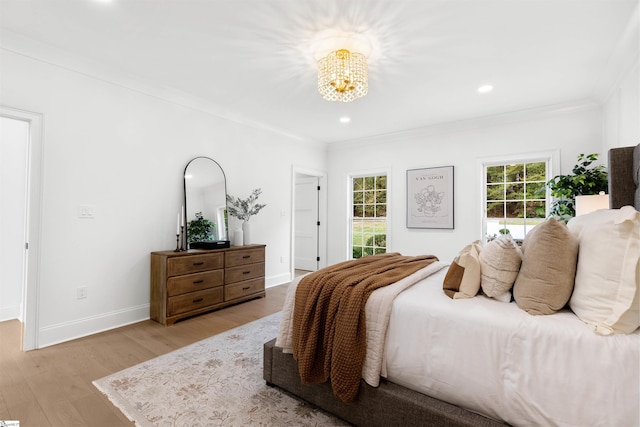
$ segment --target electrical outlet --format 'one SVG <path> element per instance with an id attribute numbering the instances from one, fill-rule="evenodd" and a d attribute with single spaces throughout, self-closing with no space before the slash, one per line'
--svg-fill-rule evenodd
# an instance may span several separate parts
<path id="1" fill-rule="evenodd" d="M 280 259 L 280 263 L 284 263 L 284 256 L 281 256 Z"/>
<path id="2" fill-rule="evenodd" d="M 88 288 L 86 287 L 78 287 L 77 290 L 77 299 L 82 299 L 87 298 Z"/>

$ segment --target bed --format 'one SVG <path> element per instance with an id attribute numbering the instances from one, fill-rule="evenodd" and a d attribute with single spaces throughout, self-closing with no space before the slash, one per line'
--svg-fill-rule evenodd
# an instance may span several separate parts
<path id="1" fill-rule="evenodd" d="M 521 293 L 517 302 L 505 303 L 481 294 L 472 298 L 452 299 L 443 292 L 443 284 L 451 266 L 439 261 L 426 267 L 429 271 L 410 283 L 394 296 L 388 314 L 380 316 L 385 327 L 382 345 L 377 338 L 370 342 L 367 329 L 367 354 L 378 345 L 382 350 L 373 363 L 374 378 L 363 368 L 358 395 L 354 402 L 346 403 L 335 397 L 330 382 L 318 384 L 302 384 L 297 364 L 289 350 L 286 334 L 288 316 L 284 311 L 278 345 L 275 339 L 264 344 L 264 378 L 269 385 L 279 387 L 353 424 L 362 426 L 425 425 L 441 426 L 564 425 L 640 426 L 640 331 L 637 327 L 638 307 L 638 256 L 640 249 L 637 236 L 623 249 L 631 252 L 635 261 L 621 264 L 620 271 L 632 279 L 617 294 L 628 293 L 626 308 L 621 309 L 618 301 L 614 312 L 625 311 L 613 323 L 599 324 L 582 311 L 577 290 L 571 295 L 574 311 L 559 306 L 551 315 L 530 315 L 518 305 L 525 299 Z M 609 153 L 610 203 L 617 215 L 626 215 L 634 228 L 624 231 L 622 238 L 638 232 L 635 220 L 640 209 L 640 146 L 611 149 Z M 580 256 L 575 273 L 576 281 L 610 280 L 589 271 L 600 261 L 586 262 L 591 254 L 586 244 L 580 247 Z M 580 244 L 595 238 L 588 221 L 577 218 L 571 229 L 580 235 Z M 602 211 L 601 217 L 614 211 Z M 379 377 L 376 364 L 381 364 Z"/>

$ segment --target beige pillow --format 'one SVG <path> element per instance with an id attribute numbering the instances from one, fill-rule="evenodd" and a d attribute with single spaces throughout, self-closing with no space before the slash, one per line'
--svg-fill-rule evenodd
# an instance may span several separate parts
<path id="1" fill-rule="evenodd" d="M 639 295 L 640 269 L 640 213 L 630 206 L 626 206 L 620 209 L 600 210 L 572 219 L 568 225 L 569 230 L 579 239 L 579 252 L 574 290 L 569 303 L 570 307 L 581 320 L 593 327 L 596 333 L 603 335 L 609 335 L 613 333 L 631 333 L 640 326 L 640 299 Z"/>
<path id="2" fill-rule="evenodd" d="M 511 289 L 516 279 L 521 264 L 522 258 L 521 251 L 513 240 L 510 234 L 502 235 L 501 236 L 487 244 L 482 250 L 479 257 L 481 268 L 481 287 L 483 292 L 488 296 L 503 302 L 510 302 L 511 298 Z"/>
<path id="3" fill-rule="evenodd" d="M 454 299 L 474 297 L 478 292 L 480 288 L 480 269 L 479 254 L 481 250 L 481 245 L 479 241 L 476 241 L 471 244 L 466 246 L 456 257 L 451 264 L 448 270 L 443 283 L 443 289 L 446 295 Z"/>
<path id="4" fill-rule="evenodd" d="M 564 223 L 552 218 L 534 227 L 526 236 L 522 246 L 523 259 L 521 267 L 513 288 L 513 296 L 518 306 L 532 315 L 539 315 L 552 314 L 563 308 L 570 299 L 574 285 L 578 252 L 578 244 Z"/>

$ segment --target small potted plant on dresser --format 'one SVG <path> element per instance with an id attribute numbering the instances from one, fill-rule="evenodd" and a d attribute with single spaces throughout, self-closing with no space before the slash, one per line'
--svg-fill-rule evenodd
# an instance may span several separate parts
<path id="1" fill-rule="evenodd" d="M 204 218 L 202 212 L 196 212 L 195 215 L 196 219 L 188 222 L 187 229 L 188 243 L 191 244 L 202 241 L 210 241 L 215 240 L 215 224 L 209 220 Z"/>
<path id="2" fill-rule="evenodd" d="M 227 212 L 232 216 L 242 221 L 242 228 L 235 230 L 233 244 L 236 245 L 246 245 L 251 243 L 250 223 L 249 221 L 251 217 L 259 213 L 267 205 L 258 203 L 257 202 L 262 190 L 258 188 L 253 190 L 249 197 L 245 199 L 243 199 L 229 195 L 227 195 Z"/>

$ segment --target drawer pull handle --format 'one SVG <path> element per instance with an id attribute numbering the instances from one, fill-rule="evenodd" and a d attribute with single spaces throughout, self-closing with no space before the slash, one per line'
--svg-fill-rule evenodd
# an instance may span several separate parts
<path id="1" fill-rule="evenodd" d="M 248 255 L 245 255 L 244 254 L 243 259 L 248 259 L 252 256 Z"/>
<path id="2" fill-rule="evenodd" d="M 203 298 L 197 298 L 199 299 L 194 299 L 193 302 L 194 303 L 202 302 L 203 300 Z"/>
<path id="3" fill-rule="evenodd" d="M 199 284 L 204 282 L 204 281 L 202 278 L 201 280 L 193 281 L 193 284 Z"/>
<path id="4" fill-rule="evenodd" d="M 252 272 L 250 271 L 244 271 L 243 273 L 244 275 L 249 274 Z"/>
<path id="5" fill-rule="evenodd" d="M 250 287 L 243 287 L 242 290 L 245 291 L 250 289 Z"/>
<path id="6" fill-rule="evenodd" d="M 199 266 L 204 264 L 204 262 L 196 262 L 198 263 L 193 263 L 194 266 Z"/>

